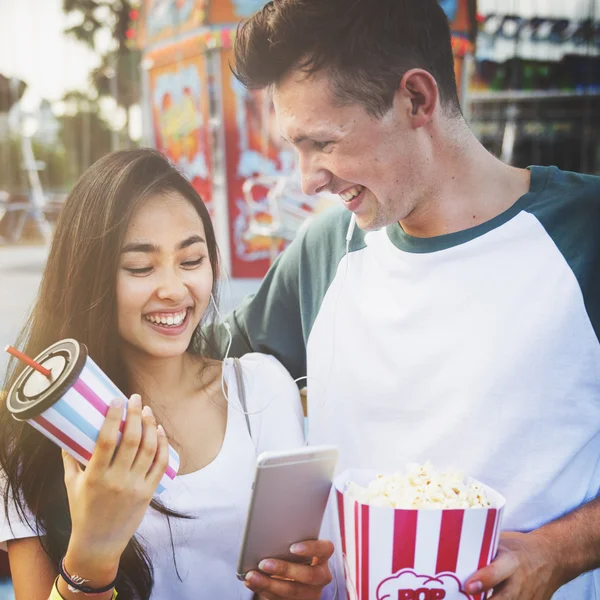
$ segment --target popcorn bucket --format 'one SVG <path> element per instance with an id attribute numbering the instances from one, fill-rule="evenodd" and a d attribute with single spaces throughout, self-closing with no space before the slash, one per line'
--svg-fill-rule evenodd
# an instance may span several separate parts
<path id="1" fill-rule="evenodd" d="M 127 399 L 124 395 L 88 355 L 86 347 L 72 339 L 66 339 L 52 345 L 39 355 L 34 361 L 52 373 L 47 377 L 30 366 L 22 372 L 10 390 L 6 400 L 8 409 L 16 420 L 27 422 L 86 466 L 90 459 L 111 401 L 115 398 L 123 398 L 125 409 L 120 429 L 121 433 L 125 422 Z M 176 476 L 180 462 L 178 454 L 169 445 L 169 464 L 155 493 L 159 494 L 166 490 Z"/>
<path id="2" fill-rule="evenodd" d="M 399 509 L 361 504 L 348 496 L 346 487 L 350 480 L 364 487 L 378 476 L 379 472 L 362 470 L 346 470 L 333 481 L 336 492 L 348 600 L 485 600 L 485 593 L 470 595 L 464 591 L 464 583 L 474 572 L 490 563 L 496 554 L 505 498 L 487 486 L 483 486 L 492 508 L 444 509 Z"/>

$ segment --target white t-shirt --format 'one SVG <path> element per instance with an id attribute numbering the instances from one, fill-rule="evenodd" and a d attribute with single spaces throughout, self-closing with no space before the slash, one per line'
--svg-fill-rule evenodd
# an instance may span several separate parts
<path id="1" fill-rule="evenodd" d="M 136 534 L 149 554 L 154 568 L 154 586 L 151 598 L 157 600 L 174 599 L 221 598 L 229 600 L 251 599 L 252 594 L 236 576 L 236 568 L 250 496 L 257 453 L 267 450 L 288 449 L 304 445 L 302 408 L 297 387 L 284 367 L 273 357 L 253 352 L 241 358 L 252 439 L 239 400 L 236 378 L 232 358 L 225 361 L 224 370 L 229 399 L 226 431 L 221 450 L 214 461 L 201 470 L 177 477 L 170 489 L 159 497 L 169 509 L 195 517 L 191 519 L 170 519 L 172 539 L 166 517 L 150 508 Z M 0 548 L 6 549 L 6 540 L 30 537 L 36 534 L 15 516 L 11 520 L 12 532 L 2 511 L 0 511 Z M 173 560 L 173 547 L 177 569 Z"/>

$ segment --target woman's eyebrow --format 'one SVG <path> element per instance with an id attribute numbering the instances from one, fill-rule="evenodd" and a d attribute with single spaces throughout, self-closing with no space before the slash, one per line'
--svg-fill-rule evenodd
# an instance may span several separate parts
<path id="1" fill-rule="evenodd" d="M 178 245 L 178 249 L 181 250 L 186 248 L 196 243 L 202 243 L 206 244 L 206 242 L 204 238 L 203 238 L 199 235 L 191 235 L 191 236 L 187 238 Z"/>
<path id="2" fill-rule="evenodd" d="M 160 253 L 160 247 L 154 244 L 147 242 L 131 242 L 124 246 L 121 252 L 124 253 L 134 252 L 149 253 Z M 206 243 L 205 239 L 199 235 L 191 235 L 177 245 L 177 249 L 180 250 L 184 249 L 196 243 Z"/>
<path id="3" fill-rule="evenodd" d="M 160 252 L 160 248 L 153 244 L 145 242 L 133 242 L 125 245 L 122 249 L 122 253 L 136 252 L 151 253 L 156 253 Z"/>

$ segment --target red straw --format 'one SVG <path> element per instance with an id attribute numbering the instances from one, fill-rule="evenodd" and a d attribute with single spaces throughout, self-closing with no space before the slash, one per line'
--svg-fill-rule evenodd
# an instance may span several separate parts
<path id="1" fill-rule="evenodd" d="M 15 348 L 10 345 L 5 346 L 5 351 L 9 353 L 29 366 L 42 374 L 46 377 L 50 379 L 52 374 L 52 372 L 41 365 L 37 362 Z"/>

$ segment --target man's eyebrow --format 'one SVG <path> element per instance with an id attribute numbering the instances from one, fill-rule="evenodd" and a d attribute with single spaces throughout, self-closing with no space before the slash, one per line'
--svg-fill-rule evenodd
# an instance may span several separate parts
<path id="1" fill-rule="evenodd" d="M 312 132 L 306 135 L 302 134 L 292 138 L 291 140 L 286 137 L 282 135 L 282 139 L 292 144 L 297 145 L 307 140 L 311 141 L 315 141 L 319 138 L 328 138 L 332 136 L 332 134 L 325 132 Z"/>
<path id="2" fill-rule="evenodd" d="M 147 242 L 132 242 L 123 246 L 122 253 L 136 252 L 145 253 L 160 253 L 160 247 Z M 206 243 L 205 239 L 199 235 L 192 235 L 178 244 L 177 249 L 182 250 L 196 243 Z"/>

